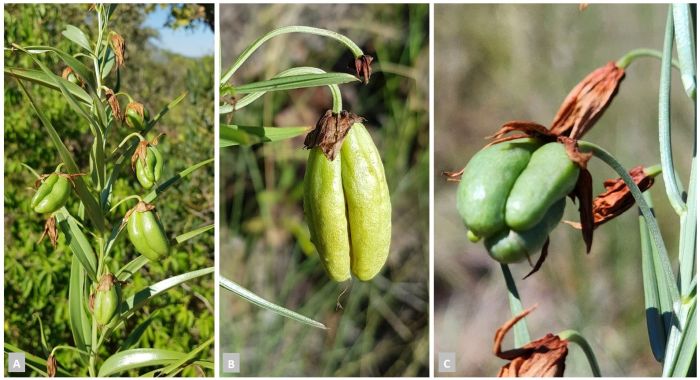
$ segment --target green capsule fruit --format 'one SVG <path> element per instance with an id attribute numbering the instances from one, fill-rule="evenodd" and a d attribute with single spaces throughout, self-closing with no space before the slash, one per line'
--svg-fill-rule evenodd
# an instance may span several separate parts
<path id="1" fill-rule="evenodd" d="M 143 202 L 141 202 L 134 210 L 128 218 L 127 228 L 129 239 L 139 253 L 153 261 L 159 260 L 168 254 L 170 249 L 168 239 L 157 215 L 153 210 L 138 211 L 139 207 Z"/>
<path id="2" fill-rule="evenodd" d="M 347 214 L 350 232 L 351 266 L 352 273 L 360 280 L 367 281 L 377 275 L 384 265 L 388 256 L 391 242 L 391 200 L 380 155 L 369 133 L 361 123 L 355 123 L 351 128 L 344 141 L 341 148 L 342 183 L 347 205 Z"/>
<path id="3" fill-rule="evenodd" d="M 561 198 L 551 206 L 541 221 L 534 227 L 528 230 L 520 232 L 506 228 L 502 231 L 490 237 L 485 240 L 485 245 L 491 257 L 500 262 L 506 264 L 520 262 L 530 255 L 533 255 L 540 251 L 544 245 L 550 232 L 554 229 L 562 218 L 565 207 L 565 198 Z"/>
<path id="4" fill-rule="evenodd" d="M 320 148 L 312 148 L 309 154 L 304 180 L 304 210 L 311 236 L 311 240 L 314 244 L 325 269 L 330 277 L 335 281 L 341 282 L 350 278 L 350 248 L 348 226 L 346 215 L 346 209 L 341 172 L 341 158 L 337 157 L 332 161 L 326 158 Z"/>
<path id="5" fill-rule="evenodd" d="M 103 326 L 110 322 L 116 313 L 119 305 L 119 286 L 112 274 L 108 273 L 101 278 L 94 295 L 93 314 L 99 326 Z"/>
<path id="6" fill-rule="evenodd" d="M 139 130 L 143 130 L 146 128 L 147 124 L 150 119 L 150 115 L 148 110 L 140 103 L 136 102 L 132 102 L 127 105 L 125 112 L 125 121 L 128 127 L 133 128 Z"/>
<path id="7" fill-rule="evenodd" d="M 31 202 L 31 206 L 36 213 L 51 213 L 59 209 L 65 205 L 70 194 L 71 189 L 71 185 L 67 177 L 52 172 L 42 183 L 38 189 Z"/>
<path id="8" fill-rule="evenodd" d="M 523 138 L 488 146 L 477 153 L 466 166 L 458 188 L 457 199 L 457 208 L 469 230 L 476 237 L 488 237 L 506 228 L 505 210 L 509 194 L 516 181 L 528 164 L 532 154 L 541 144 L 537 139 Z"/>
<path id="9" fill-rule="evenodd" d="M 505 216 L 506 224 L 513 230 L 524 231 L 532 228 L 540 222 L 553 204 L 570 193 L 576 185 L 579 173 L 579 167 L 571 160 L 566 152 L 564 145 L 555 142 L 544 145 L 535 151 L 525 169 L 516 180 L 508 197 L 505 209 Z"/>
<path id="10" fill-rule="evenodd" d="M 145 164 L 142 159 L 137 159 L 135 168 L 137 180 L 146 189 L 152 188 L 154 184 L 158 182 L 161 176 L 163 165 L 163 159 L 161 154 L 158 149 L 154 146 L 149 145 L 146 149 Z"/>

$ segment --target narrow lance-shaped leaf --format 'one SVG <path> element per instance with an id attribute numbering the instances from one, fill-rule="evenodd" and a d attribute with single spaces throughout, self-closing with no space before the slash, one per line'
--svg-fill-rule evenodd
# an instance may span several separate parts
<path id="1" fill-rule="evenodd" d="M 67 212 L 64 207 L 60 211 L 55 213 L 58 224 L 65 236 L 67 242 L 72 252 L 79 261 L 92 281 L 96 282 L 97 263 L 96 256 L 89 242 L 76 222 Z"/>
<path id="2" fill-rule="evenodd" d="M 213 230 L 214 226 L 213 224 L 209 224 L 209 225 L 204 226 L 188 232 L 177 236 L 175 240 L 177 244 L 182 244 L 182 243 L 199 235 L 208 231 Z"/>
<path id="3" fill-rule="evenodd" d="M 98 377 L 107 377 L 119 373 L 134 369 L 152 366 L 161 366 L 172 362 L 182 358 L 186 355 L 180 352 L 168 350 L 148 348 L 138 348 L 119 352 L 106 359 L 100 368 L 98 373 Z"/>
<path id="4" fill-rule="evenodd" d="M 86 35 L 78 27 L 68 24 L 70 25 L 66 25 L 66 29 L 62 33 L 62 35 L 79 45 L 80 47 L 84 48 L 87 52 L 91 53 L 90 43 Z"/>
<path id="5" fill-rule="evenodd" d="M 84 307 L 84 275 L 83 268 L 77 258 L 73 256 L 72 261 L 69 288 L 69 296 L 68 300 L 69 306 L 69 320 L 74 342 L 77 348 L 83 351 L 88 351 L 87 347 L 90 340 L 90 319 Z"/>
<path id="6" fill-rule="evenodd" d="M 303 74 L 277 78 L 256 82 L 235 87 L 235 94 L 244 94 L 262 91 L 279 91 L 295 89 L 347 83 L 358 81 L 360 80 L 352 75 L 344 73 L 324 73 L 322 74 Z"/>
<path id="7" fill-rule="evenodd" d="M 73 83 L 54 74 L 48 74 L 40 70 L 28 69 L 22 68 L 6 67 L 4 70 L 5 73 L 15 78 L 27 80 L 53 90 L 60 92 L 60 87 L 55 83 L 58 81 L 83 104 L 90 105 L 92 101 L 90 95 L 78 85 Z"/>
<path id="8" fill-rule="evenodd" d="M 680 66 L 682 83 L 688 96 L 692 99 L 696 99 L 696 80 L 695 47 L 694 42 L 695 34 L 693 28 L 693 21 L 691 15 L 691 5 L 687 3 L 671 4 L 673 11 L 673 21 L 675 32 L 675 38 Z"/>
<path id="9" fill-rule="evenodd" d="M 239 145 L 250 146 L 258 143 L 279 141 L 293 138 L 307 133 L 314 127 L 261 127 L 249 126 L 227 125 L 222 124 L 220 127 L 220 148 Z"/>
<path id="10" fill-rule="evenodd" d="M 325 325 L 312 319 L 278 305 L 266 300 L 252 292 L 244 288 L 232 281 L 220 276 L 219 280 L 220 286 L 236 294 L 246 300 L 258 306 L 276 313 L 284 317 L 321 329 L 326 329 Z"/>

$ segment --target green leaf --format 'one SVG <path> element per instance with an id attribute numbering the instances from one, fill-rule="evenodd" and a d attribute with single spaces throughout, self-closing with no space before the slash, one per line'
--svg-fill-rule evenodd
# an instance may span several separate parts
<path id="1" fill-rule="evenodd" d="M 120 322 L 129 317 L 137 310 L 144 305 L 150 300 L 176 286 L 191 280 L 210 274 L 214 273 L 214 267 L 202 269 L 193 271 L 166 279 L 139 291 L 135 294 L 129 297 L 122 302 L 120 310 L 120 318 L 116 318 L 108 325 L 115 325 Z"/>
<path id="2" fill-rule="evenodd" d="M 683 377 L 688 376 L 688 372 L 696 354 L 697 344 L 697 329 L 696 308 L 697 298 L 694 296 L 682 304 L 679 314 L 680 324 L 681 330 L 677 329 L 673 329 L 666 355 L 667 361 L 665 361 L 662 376 Z"/>
<path id="3" fill-rule="evenodd" d="M 51 46 L 30 46 L 24 47 L 14 44 L 12 46 L 19 50 L 29 54 L 36 53 L 53 52 L 57 54 L 63 61 L 67 65 L 87 84 L 92 91 L 94 91 L 96 87 L 95 83 L 95 79 L 90 70 L 81 62 L 69 54 L 61 50 Z M 40 66 L 44 65 L 36 59 L 34 59 Z M 46 69 L 45 71 L 51 72 L 50 70 Z"/>
<path id="4" fill-rule="evenodd" d="M 149 262 L 149 259 L 141 255 L 127 264 L 122 267 L 115 275 L 120 281 L 125 281 L 128 279 L 145 265 Z"/>
<path id="5" fill-rule="evenodd" d="M 91 49 L 89 41 L 86 35 L 78 28 L 74 26 L 69 24 L 66 28 L 62 33 L 63 36 L 74 42 L 87 51 L 91 53 Z"/>
<path id="6" fill-rule="evenodd" d="M 681 222 L 679 252 L 679 274 L 681 294 L 686 297 L 690 292 L 692 282 L 696 279 L 696 266 L 697 222 L 697 202 L 691 201 L 687 203 L 687 209 L 685 213 L 681 215 Z M 697 199 L 697 176 L 696 159 L 694 156 L 691 160 L 689 185 L 688 188 L 687 199 L 692 200 Z"/>
<path id="7" fill-rule="evenodd" d="M 671 303 L 667 301 L 662 305 L 660 298 L 660 289 L 659 279 L 656 275 L 657 271 L 654 262 L 654 246 L 651 241 L 649 231 L 645 220 L 643 216 L 639 216 L 639 220 L 642 260 L 642 271 L 645 302 L 645 311 L 648 334 L 652 353 L 655 359 L 659 362 L 663 362 L 667 338 L 666 334 L 667 330 L 663 317 L 665 313 L 672 313 L 671 307 Z M 649 204 L 652 208 L 651 198 L 648 192 L 643 195 Z M 666 295 L 665 288 L 662 284 L 661 288 Z"/>
<path id="8" fill-rule="evenodd" d="M 180 359 L 186 355 L 183 353 L 169 350 L 146 348 L 138 348 L 119 352 L 107 358 L 99 370 L 98 377 L 106 377 L 134 369 L 153 366 L 160 366 L 165 365 Z"/>
<path id="9" fill-rule="evenodd" d="M 690 4 L 684 3 L 672 4 L 673 19 L 673 23 L 675 31 L 675 39 L 677 47 L 678 58 L 680 65 L 681 77 L 684 88 L 688 96 L 692 99 L 696 99 L 696 81 L 695 58 L 696 56 L 694 42 L 695 34 L 693 30 L 693 21 L 691 15 Z"/>
<path id="10" fill-rule="evenodd" d="M 63 208 L 55 213 L 56 219 L 60 228 L 63 233 L 70 248 L 74 255 L 79 261 L 92 281 L 97 283 L 97 263 L 96 256 L 89 242 L 78 225 L 70 214 Z"/>
<path id="11" fill-rule="evenodd" d="M 39 330 L 40 336 L 41 346 L 45 353 L 48 353 L 50 350 L 48 346 L 42 321 L 39 313 L 35 312 L 32 316 L 38 322 L 39 326 Z"/>
<path id="12" fill-rule="evenodd" d="M 180 244 L 201 234 L 208 231 L 212 230 L 214 227 L 213 223 L 196 229 L 180 235 L 175 238 L 177 244 Z"/>
<path id="13" fill-rule="evenodd" d="M 266 300 L 252 292 L 244 288 L 232 281 L 221 276 L 219 277 L 220 286 L 236 294 L 251 303 L 263 308 L 269 310 L 282 316 L 317 328 L 324 329 L 328 329 L 325 325 L 312 319 L 278 305 Z"/>
<path id="14" fill-rule="evenodd" d="M 501 267 L 508 291 L 508 297 L 512 316 L 516 316 L 522 313 L 523 309 L 518 290 L 509 268 L 507 264 L 501 264 Z M 514 338 L 514 347 L 521 347 L 523 346 L 531 341 L 526 321 L 527 317 L 525 317 L 518 322 L 513 328 Z"/>
<path id="15" fill-rule="evenodd" d="M 72 94 L 81 102 L 88 106 L 93 102 L 89 94 L 79 86 L 54 74 L 48 74 L 40 70 L 8 67 L 3 71 L 7 74 L 13 77 L 30 81 L 56 91 L 60 91 L 60 87 L 55 83 L 58 81 Z"/>
<path id="16" fill-rule="evenodd" d="M 279 91 L 296 89 L 346 83 L 359 81 L 359 79 L 352 75 L 344 73 L 324 73 L 322 74 L 304 74 L 275 78 L 243 85 L 235 87 L 236 94 L 244 94 L 263 91 Z"/>
<path id="17" fill-rule="evenodd" d="M 82 266 L 75 255 L 72 259 L 68 301 L 69 305 L 69 318 L 70 326 L 75 344 L 77 348 L 83 351 L 87 351 L 89 343 L 91 340 L 91 331 L 90 318 L 85 307 L 84 276 L 84 271 Z"/>
<path id="18" fill-rule="evenodd" d="M 221 124 L 219 136 L 220 140 L 220 148 L 241 145 L 248 146 L 260 143 L 279 141 L 296 137 L 307 133 L 313 129 L 313 127 L 263 127 L 247 126 L 229 125 Z"/>
<path id="19" fill-rule="evenodd" d="M 17 81 L 25 94 L 28 98 L 34 110 L 37 114 L 49 135 L 68 171 L 75 174 L 81 172 L 68 150 L 63 143 L 61 138 L 54 128 L 49 119 L 45 117 L 38 104 L 21 81 Z M 78 176 L 73 179 L 74 186 L 77 194 L 86 209 L 88 216 L 95 225 L 100 231 L 104 231 L 105 225 L 102 213 L 97 202 L 88 189 L 82 177 Z"/>
<path id="20" fill-rule="evenodd" d="M 106 49 L 105 55 L 100 61 L 102 76 L 103 80 L 108 77 L 113 67 L 116 62 L 116 56 L 109 45 Z"/>
<path id="21" fill-rule="evenodd" d="M 162 375 L 167 376 L 173 376 L 182 370 L 185 366 L 194 361 L 201 352 L 208 347 L 214 342 L 214 338 L 212 337 L 201 344 L 182 358 L 173 362 L 165 367 L 160 371 Z"/>

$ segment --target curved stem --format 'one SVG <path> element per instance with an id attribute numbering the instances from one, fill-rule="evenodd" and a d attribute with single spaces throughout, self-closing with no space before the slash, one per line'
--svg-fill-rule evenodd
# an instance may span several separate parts
<path id="1" fill-rule="evenodd" d="M 625 69 L 633 62 L 637 59 L 647 57 L 658 58 L 660 61 L 662 58 L 662 52 L 654 49 L 642 48 L 632 50 L 627 53 L 616 62 L 616 66 Z M 671 62 L 673 67 L 680 70 L 680 66 L 677 60 L 672 60 Z"/>
<path id="2" fill-rule="evenodd" d="M 345 45 L 353 54 L 356 59 L 364 54 L 360 48 L 354 42 L 344 35 L 329 30 L 305 26 L 288 26 L 276 29 L 268 33 L 254 42 L 240 54 L 236 60 L 226 73 L 222 77 L 220 83 L 225 84 L 243 64 L 259 47 L 272 38 L 281 35 L 291 33 L 307 33 L 326 37 L 334 39 Z"/>
<path id="3" fill-rule="evenodd" d="M 670 284 L 669 291 L 674 304 L 678 303 L 680 299 L 679 291 L 675 285 L 676 281 L 664 242 L 657 221 L 643 196 L 642 192 L 622 165 L 608 152 L 594 143 L 583 141 L 578 141 L 579 147 L 583 152 L 592 152 L 594 156 L 600 159 L 610 166 L 623 180 L 629 189 L 635 201 L 646 221 L 653 241 L 657 249 L 660 260 L 667 283 Z"/>
<path id="4" fill-rule="evenodd" d="M 133 199 L 137 199 L 142 202 L 142 198 L 138 195 L 131 195 L 122 199 L 113 206 L 110 210 L 110 212 L 113 212 L 118 206 L 126 201 Z"/>
<path id="5" fill-rule="evenodd" d="M 139 141 L 143 141 L 146 139 L 138 132 L 133 132 L 125 137 L 120 143 L 117 148 L 112 153 L 113 155 L 115 151 L 116 152 L 117 149 L 122 147 L 130 138 L 134 137 L 138 137 Z"/>
<path id="6" fill-rule="evenodd" d="M 659 93 L 659 141 L 661 162 L 663 169 L 663 174 L 664 184 L 669 201 L 677 214 L 682 215 L 687 208 L 682 196 L 676 179 L 672 153 L 671 132 L 671 108 L 670 101 L 671 79 L 671 66 L 670 62 L 672 55 L 674 32 L 672 8 L 669 9 L 665 34 L 661 69 Z"/>
<path id="7" fill-rule="evenodd" d="M 560 339 L 575 343 L 583 350 L 588 360 L 592 372 L 594 377 L 602 377 L 601 372 L 595 355 L 590 345 L 587 341 L 578 331 L 574 330 L 566 330 L 559 333 L 558 335 Z"/>
<path id="8" fill-rule="evenodd" d="M 72 346 L 66 345 L 58 345 L 53 348 L 50 354 L 50 356 L 55 356 L 55 354 L 59 349 L 70 350 L 75 351 L 84 355 L 89 355 L 89 353 Z"/>
<path id="9" fill-rule="evenodd" d="M 59 173 L 61 168 L 65 165 L 64 164 L 62 161 L 61 163 L 59 163 L 55 169 L 54 173 Z"/>
<path id="10" fill-rule="evenodd" d="M 281 72 L 272 78 L 277 78 L 295 75 L 312 74 L 322 74 L 326 72 L 321 69 L 313 67 L 296 67 Z M 338 85 L 332 84 L 333 85 L 328 85 L 333 99 L 333 113 L 339 113 L 342 109 L 342 96 Z M 250 104 L 264 95 L 268 91 L 262 91 L 249 94 L 240 99 L 235 105 L 235 110 L 239 110 Z"/>

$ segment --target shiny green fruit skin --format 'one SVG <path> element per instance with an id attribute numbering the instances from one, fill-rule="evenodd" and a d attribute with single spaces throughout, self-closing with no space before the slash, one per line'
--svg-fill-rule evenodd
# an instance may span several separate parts
<path id="1" fill-rule="evenodd" d="M 148 146 L 144 164 L 142 160 L 138 159 L 136 163 L 136 177 L 140 184 L 146 189 L 150 189 L 160 178 L 162 173 L 163 163 L 162 156 L 157 148 L 153 146 Z"/>
<path id="2" fill-rule="evenodd" d="M 328 274 L 334 281 L 341 282 L 350 278 L 350 245 L 342 178 L 341 177 L 341 158 L 337 157 L 332 161 L 328 160 L 319 147 L 310 150 L 304 180 L 304 211 L 311 236 L 322 263 Z"/>
<path id="3" fill-rule="evenodd" d="M 553 142 L 544 145 L 535 151 L 525 169 L 516 180 L 508 197 L 505 210 L 505 216 L 506 224 L 513 230 L 524 231 L 532 228 L 540 222 L 553 204 L 570 193 L 578 180 L 579 168 L 569 157 L 563 144 Z"/>
<path id="4" fill-rule="evenodd" d="M 59 209 L 65 205 L 69 197 L 71 189 L 71 186 L 68 179 L 53 172 L 50 176 L 45 179 L 38 189 L 31 202 L 31 206 L 36 213 L 51 213 Z"/>
<path id="5" fill-rule="evenodd" d="M 391 242 L 391 200 L 380 155 L 370 135 L 362 124 L 356 122 L 351 128 L 342 144 L 340 158 L 342 170 L 342 181 L 347 207 L 351 244 L 351 271 L 360 280 L 367 281 L 375 277 L 384 265 L 388 256 Z"/>
<path id="6" fill-rule="evenodd" d="M 106 325 L 114 317 L 119 305 L 119 295 L 117 285 L 113 285 L 109 290 L 99 290 L 95 293 L 93 314 L 96 320 L 99 325 L 102 326 Z"/>
<path id="7" fill-rule="evenodd" d="M 561 198 L 551 206 L 541 221 L 534 227 L 528 230 L 520 232 L 512 230 L 507 228 L 500 232 L 486 239 L 485 244 L 490 256 L 501 263 L 508 264 L 519 262 L 523 260 L 529 255 L 535 255 L 541 250 L 547 239 L 549 234 L 557 225 L 562 218 L 565 207 L 565 198 Z"/>
<path id="8" fill-rule="evenodd" d="M 542 143 L 530 138 L 522 138 L 489 146 L 476 153 L 466 166 L 459 185 L 457 195 L 457 209 L 474 238 L 479 237 L 488 237 L 506 228 L 506 203 L 512 188 L 518 178 L 527 166 L 532 154 Z"/>
<path id="9" fill-rule="evenodd" d="M 125 112 L 125 120 L 128 127 L 133 128 L 139 130 L 145 130 L 147 122 L 150 118 L 149 112 L 144 106 L 143 118 L 134 108 L 127 108 Z"/>
<path id="10" fill-rule="evenodd" d="M 168 254 L 170 249 L 168 240 L 165 233 L 164 229 L 156 215 L 153 211 L 147 211 L 145 212 L 133 212 L 129 217 L 127 224 L 127 228 L 129 239 L 139 253 L 151 260 L 156 261 L 162 258 Z"/>

